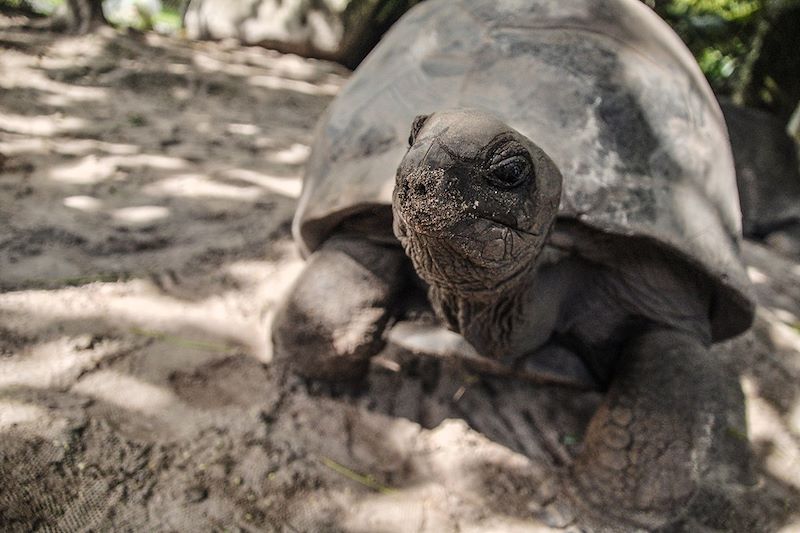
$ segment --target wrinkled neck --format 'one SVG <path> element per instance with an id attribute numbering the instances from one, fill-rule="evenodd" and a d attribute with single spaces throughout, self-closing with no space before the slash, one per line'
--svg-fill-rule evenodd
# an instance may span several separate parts
<path id="1" fill-rule="evenodd" d="M 508 354 L 513 338 L 525 316 L 525 311 L 538 263 L 539 250 L 536 246 L 517 247 L 514 255 L 507 261 L 484 261 L 480 253 L 486 248 L 479 248 L 480 241 L 472 241 L 466 252 L 453 238 L 431 237 L 424 234 L 404 232 L 401 227 L 397 234 L 417 273 L 429 285 L 429 299 L 437 315 L 450 329 L 459 333 L 483 356 L 499 358 Z M 479 253 L 468 254 L 473 248 Z"/>
<path id="2" fill-rule="evenodd" d="M 491 293 L 483 292 L 479 293 L 461 292 L 432 284 L 429 289 L 429 298 L 436 313 L 450 329 L 460 334 L 483 356 L 498 359 L 508 356 L 516 326 L 523 322 L 527 298 L 534 280 L 533 267 L 520 274 L 520 279 Z"/>

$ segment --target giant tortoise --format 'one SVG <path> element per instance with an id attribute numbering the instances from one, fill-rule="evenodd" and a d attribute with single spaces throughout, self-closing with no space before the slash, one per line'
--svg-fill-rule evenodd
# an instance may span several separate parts
<path id="1" fill-rule="evenodd" d="M 359 68 L 319 121 L 292 230 L 308 263 L 274 317 L 273 336 L 276 359 L 306 378 L 329 380 L 358 379 L 385 342 L 387 327 L 399 321 L 420 287 L 442 325 L 459 334 L 482 358 L 536 380 L 594 386 L 606 392 L 604 403 L 594 415 L 570 478 L 576 501 L 646 526 L 661 524 L 677 516 L 695 492 L 715 419 L 723 416 L 712 401 L 721 391 L 722 370 L 710 353 L 710 345 L 746 331 L 754 316 L 753 298 L 739 255 L 741 221 L 732 156 L 721 110 L 692 56 L 668 26 L 638 0 L 428 0 L 406 13 Z"/>

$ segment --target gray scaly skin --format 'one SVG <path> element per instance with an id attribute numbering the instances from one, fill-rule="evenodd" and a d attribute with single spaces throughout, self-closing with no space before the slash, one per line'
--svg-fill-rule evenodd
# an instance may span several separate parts
<path id="1" fill-rule="evenodd" d="M 393 229 L 406 255 L 371 233 L 359 233 L 356 224 L 339 232 L 314 254 L 277 314 L 273 331 L 277 357 L 303 376 L 327 380 L 358 379 L 366 370 L 368 359 L 382 348 L 382 329 L 397 311 L 397 301 L 410 280 L 405 265 L 409 258 L 417 275 L 427 284 L 429 302 L 443 323 L 463 336 L 481 355 L 521 369 L 547 351 L 582 362 L 565 366 L 564 373 L 579 384 L 588 374 L 598 387 L 608 390 L 606 398 L 589 425 L 583 449 L 572 468 L 564 492 L 583 513 L 606 522 L 611 518 L 648 528 L 659 527 L 679 517 L 691 499 L 706 468 L 712 435 L 718 434 L 726 408 L 718 399 L 735 394 L 709 354 L 711 292 L 700 275 L 672 257 L 669 251 L 629 238 L 612 237 L 567 221 L 556 222 L 562 178 L 554 163 L 537 145 L 494 117 L 481 111 L 459 110 L 418 117 L 412 126 L 409 149 L 397 171 L 393 202 Z"/>

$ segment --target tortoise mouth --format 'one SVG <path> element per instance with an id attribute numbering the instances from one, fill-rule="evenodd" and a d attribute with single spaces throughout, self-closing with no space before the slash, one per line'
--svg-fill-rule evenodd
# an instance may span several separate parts
<path id="1" fill-rule="evenodd" d="M 535 238 L 541 237 L 541 233 L 530 229 L 521 229 L 514 217 L 481 213 L 474 210 L 464 211 L 459 218 L 443 225 L 441 220 L 432 223 L 417 216 L 404 216 L 400 210 L 395 210 L 395 216 L 400 216 L 404 225 L 410 230 L 417 234 L 433 238 L 451 238 L 477 236 L 493 229 L 512 232 L 524 238 L 528 237 Z"/>
<path id="2" fill-rule="evenodd" d="M 425 249 L 424 254 L 437 262 L 453 262 L 472 269 L 496 271 L 506 278 L 509 271 L 518 269 L 533 253 L 539 240 L 539 233 L 521 229 L 501 217 L 472 212 L 463 214 L 461 218 L 443 227 L 439 225 L 432 226 L 415 220 L 409 220 L 397 211 L 398 223 L 396 227 L 397 236 L 404 244 L 413 242 L 416 249 Z"/>
<path id="3" fill-rule="evenodd" d="M 517 233 L 527 235 L 533 237 L 539 237 L 541 233 L 530 230 L 526 230 L 519 227 L 516 221 L 510 222 L 507 220 L 502 220 L 500 216 L 490 215 L 476 214 L 475 218 L 483 220 L 487 222 L 492 223 L 500 227 L 503 227 Z"/>
<path id="4" fill-rule="evenodd" d="M 531 248 L 536 235 L 532 233 L 523 231 L 514 226 L 498 221 L 493 218 L 482 216 L 476 216 L 463 219 L 455 225 L 453 234 L 451 238 L 454 245 L 463 256 L 475 265 L 488 268 L 496 267 L 509 262 L 517 262 L 524 257 L 526 249 Z"/>
<path id="5" fill-rule="evenodd" d="M 531 268 L 535 254 L 535 247 L 511 228 L 481 218 L 463 222 L 463 227 L 470 226 L 478 230 L 446 236 L 410 231 L 400 239 L 418 274 L 429 284 L 452 293 L 479 297 L 495 295 L 513 285 Z"/>

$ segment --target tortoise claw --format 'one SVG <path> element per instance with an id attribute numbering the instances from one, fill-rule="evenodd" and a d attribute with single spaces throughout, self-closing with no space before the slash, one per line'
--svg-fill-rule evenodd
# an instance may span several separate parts
<path id="1" fill-rule="evenodd" d="M 744 413 L 738 382 L 732 386 L 718 360 L 714 360 L 705 346 L 689 335 L 673 331 L 658 331 L 643 335 L 628 343 L 609 393 L 589 424 L 583 448 L 573 466 L 567 487 L 568 495 L 576 505 L 604 521 L 610 518 L 648 529 L 658 528 L 678 520 L 685 514 L 711 464 L 712 448 L 725 448 L 723 440 L 731 438 L 728 423 L 730 409 Z"/>

